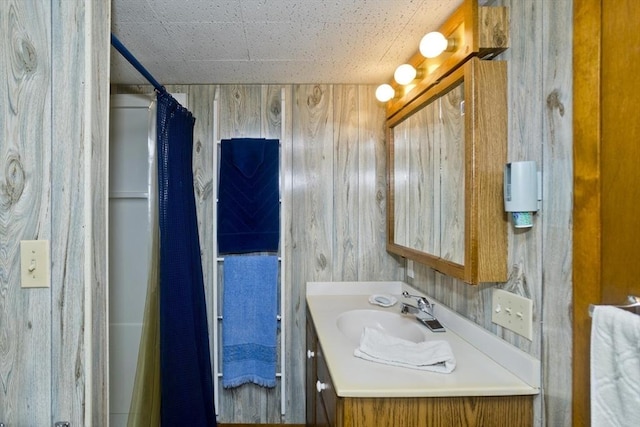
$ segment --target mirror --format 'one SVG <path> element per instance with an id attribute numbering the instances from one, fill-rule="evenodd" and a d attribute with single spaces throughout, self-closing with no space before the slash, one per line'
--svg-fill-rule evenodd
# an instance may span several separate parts
<path id="1" fill-rule="evenodd" d="M 427 265 L 443 273 L 471 283 L 506 280 L 506 216 L 502 208 L 502 169 L 506 159 L 506 64 L 502 61 L 484 61 L 473 58 L 409 103 L 387 121 L 389 183 L 388 188 L 388 251 Z"/>
<path id="2" fill-rule="evenodd" d="M 394 195 L 395 228 L 394 243 L 438 256 L 461 265 L 464 261 L 464 214 L 464 182 L 464 82 L 456 81 L 446 92 L 437 96 L 393 128 L 394 139 Z"/>

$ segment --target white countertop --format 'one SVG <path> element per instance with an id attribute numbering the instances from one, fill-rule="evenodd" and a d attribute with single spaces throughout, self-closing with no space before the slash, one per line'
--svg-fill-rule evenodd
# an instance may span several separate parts
<path id="1" fill-rule="evenodd" d="M 338 328 L 336 321 L 341 313 L 357 309 L 377 310 L 395 313 L 400 313 L 400 303 L 403 299 L 415 306 L 415 301 L 406 300 L 400 295 L 404 289 L 413 294 L 424 295 L 402 282 L 308 282 L 307 287 L 307 303 L 336 393 L 343 397 L 422 397 L 532 395 L 539 393 L 540 365 L 538 360 L 448 309 L 427 296 L 430 301 L 436 304 L 435 314 L 447 331 L 443 333 L 434 333 L 424 327 L 425 339 L 448 340 L 457 363 L 455 370 L 449 374 L 444 374 L 386 365 L 357 358 L 352 354 L 358 343 L 349 340 Z M 386 308 L 370 304 L 368 300 L 371 294 L 389 294 L 398 298 L 398 303 L 391 307 Z"/>

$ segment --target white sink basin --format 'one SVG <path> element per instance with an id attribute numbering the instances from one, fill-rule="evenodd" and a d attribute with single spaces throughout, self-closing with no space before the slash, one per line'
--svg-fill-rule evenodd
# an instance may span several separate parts
<path id="1" fill-rule="evenodd" d="M 359 309 L 347 311 L 339 315 L 336 322 L 338 328 L 356 347 L 360 342 L 361 335 L 365 327 L 374 328 L 386 334 L 414 342 L 420 342 L 425 340 L 426 336 L 426 328 L 418 324 L 414 318 L 409 316 L 404 316 L 400 314 L 376 310 Z"/>

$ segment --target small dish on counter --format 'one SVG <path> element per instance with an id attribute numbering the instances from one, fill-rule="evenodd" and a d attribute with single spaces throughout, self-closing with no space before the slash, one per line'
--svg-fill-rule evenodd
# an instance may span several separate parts
<path id="1" fill-rule="evenodd" d="M 387 294 L 374 294 L 370 296 L 369 301 L 371 304 L 378 305 L 382 307 L 391 307 L 397 303 L 397 299 L 391 295 Z"/>

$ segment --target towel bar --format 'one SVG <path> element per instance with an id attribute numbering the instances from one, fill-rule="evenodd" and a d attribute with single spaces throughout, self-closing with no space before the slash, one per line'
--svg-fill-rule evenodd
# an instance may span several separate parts
<path id="1" fill-rule="evenodd" d="M 222 315 L 218 315 L 217 318 L 220 322 L 221 321 L 223 320 L 223 316 Z M 277 322 L 278 321 L 281 321 L 282 317 L 278 314 L 276 317 Z M 1 425 L 0 427 L 2 427 Z"/>
<path id="2" fill-rule="evenodd" d="M 614 307 L 631 311 L 636 314 L 640 314 L 640 297 L 629 295 L 627 298 L 627 304 L 619 305 L 614 305 Z M 590 304 L 588 310 L 590 318 L 592 317 L 594 308 L 598 305 Z"/>
<path id="3" fill-rule="evenodd" d="M 276 372 L 276 377 L 280 379 L 279 383 L 280 393 L 280 411 L 283 417 L 286 412 L 287 398 L 286 356 L 287 352 L 286 325 L 286 284 L 288 280 L 286 266 L 288 262 L 285 256 L 287 221 L 287 212 L 284 197 L 285 192 L 290 191 L 290 182 L 287 181 L 283 166 L 286 164 L 284 143 L 287 137 L 285 98 L 285 89 L 280 87 L 280 109 L 281 113 L 280 122 L 280 192 L 281 196 L 278 201 L 280 205 L 280 220 L 279 277 L 279 313 L 277 317 L 280 332 L 279 358 L 280 372 Z M 223 316 L 218 312 L 222 309 L 219 305 L 219 283 L 218 270 L 225 257 L 218 255 L 217 244 L 214 243 L 214 266 L 211 272 L 213 285 L 209 303 L 212 308 L 210 315 L 210 324 L 215 324 L 211 348 L 214 377 L 214 395 L 216 415 L 220 416 L 222 412 L 220 402 L 222 373 L 220 363 L 220 353 L 221 341 L 219 337 L 219 327 Z M 221 147 L 219 89 L 216 89 L 214 96 L 213 120 L 214 136 L 216 147 L 213 151 L 213 164 L 215 168 L 218 163 L 218 147 Z M 213 229 L 217 230 L 217 208 L 213 208 Z M 217 205 L 218 200 L 217 193 L 214 199 Z"/>

